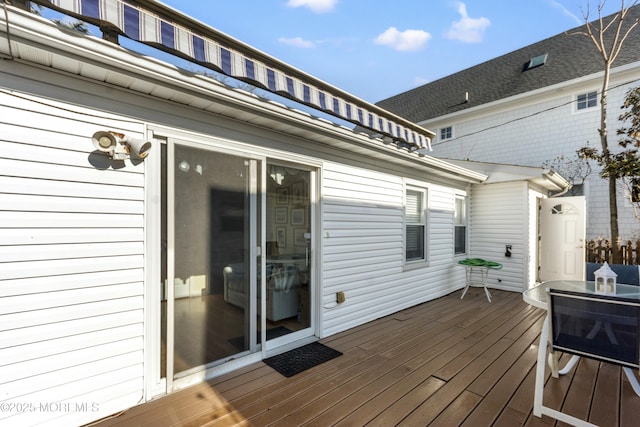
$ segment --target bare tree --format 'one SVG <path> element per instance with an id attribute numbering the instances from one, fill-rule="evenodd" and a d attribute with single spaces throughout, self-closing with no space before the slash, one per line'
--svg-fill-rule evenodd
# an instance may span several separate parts
<path id="1" fill-rule="evenodd" d="M 543 161 L 542 167 L 558 173 L 564 177 L 571 185 L 571 189 L 565 194 L 570 195 L 583 195 L 583 185 L 586 179 L 591 174 L 591 167 L 585 156 L 581 155 L 580 151 L 576 151 L 576 158 L 570 158 L 563 155 L 558 156 L 552 160 Z"/>
<path id="2" fill-rule="evenodd" d="M 586 24 L 584 32 L 574 32 L 590 39 L 603 60 L 604 71 L 600 101 L 601 112 L 599 133 L 603 160 L 605 164 L 610 160 L 611 154 L 608 143 L 608 135 L 606 119 L 607 113 L 607 97 L 610 81 L 611 68 L 619 54 L 625 41 L 638 24 L 638 20 L 627 24 L 629 9 L 637 4 L 638 0 L 634 0 L 626 7 L 625 0 L 621 0 L 621 9 L 610 19 L 605 20 L 601 14 L 607 0 L 600 0 L 597 7 L 598 19 L 590 23 L 590 8 L 589 4 L 583 14 Z M 616 177 L 608 176 L 611 239 L 613 263 L 621 263 L 621 255 L 619 243 L 618 211 L 617 206 Z"/>

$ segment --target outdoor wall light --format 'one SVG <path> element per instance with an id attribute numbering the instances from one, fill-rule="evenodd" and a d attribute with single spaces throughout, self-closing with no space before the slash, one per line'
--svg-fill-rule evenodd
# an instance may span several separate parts
<path id="1" fill-rule="evenodd" d="M 124 134 L 112 131 L 96 131 L 92 137 L 92 143 L 97 150 L 106 153 L 112 160 L 123 160 L 128 159 L 132 155 L 137 158 L 142 159 L 146 158 L 152 146 L 151 142 L 137 139 L 131 138 Z"/>

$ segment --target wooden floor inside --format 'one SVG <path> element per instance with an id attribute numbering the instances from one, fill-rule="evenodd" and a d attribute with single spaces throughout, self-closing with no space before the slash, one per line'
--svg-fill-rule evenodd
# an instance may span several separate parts
<path id="1" fill-rule="evenodd" d="M 462 301 L 459 292 L 419 305 L 327 338 L 321 342 L 342 352 L 342 356 L 287 379 L 261 362 L 131 409 L 116 417 L 103 421 L 100 426 L 301 426 L 428 426 L 554 426 L 554 420 L 546 417 L 541 419 L 532 415 L 534 383 L 538 340 L 545 312 L 527 305 L 518 293 L 491 290 L 493 302 L 488 302 L 482 289 L 472 288 Z M 601 426 L 637 426 L 640 422 L 640 401 L 618 366 L 583 359 L 571 373 L 558 379 L 548 378 L 545 388 L 545 404 Z"/>

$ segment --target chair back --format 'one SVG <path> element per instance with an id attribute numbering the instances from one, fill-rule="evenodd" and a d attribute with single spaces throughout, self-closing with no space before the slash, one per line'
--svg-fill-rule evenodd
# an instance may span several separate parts
<path id="1" fill-rule="evenodd" d="M 609 264 L 609 267 L 616 273 L 617 277 L 616 279 L 617 283 L 640 286 L 640 265 L 631 265 Z M 585 265 L 585 280 L 590 281 L 594 281 L 595 279 L 594 272 L 603 266 L 602 265 L 604 264 L 587 262 Z"/>
<path id="2" fill-rule="evenodd" d="M 552 349 L 632 368 L 640 368 L 640 300 L 620 297 L 551 289 L 547 291 L 550 317 L 550 343 Z"/>

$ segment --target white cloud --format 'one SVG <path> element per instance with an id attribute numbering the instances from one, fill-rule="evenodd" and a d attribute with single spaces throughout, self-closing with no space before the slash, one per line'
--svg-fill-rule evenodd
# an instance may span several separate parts
<path id="1" fill-rule="evenodd" d="M 557 1 L 553 0 L 550 1 L 551 5 L 561 10 L 564 15 L 570 18 L 575 21 L 578 25 L 581 25 L 585 23 L 583 19 L 581 19 L 570 11 L 563 5 Z"/>
<path id="2" fill-rule="evenodd" d="M 319 13 L 324 13 L 332 11 L 334 7 L 338 2 L 338 0 L 288 0 L 287 5 L 289 7 L 295 8 L 300 7 L 307 7 L 314 12 Z"/>
<path id="3" fill-rule="evenodd" d="M 296 37 L 290 38 L 281 37 L 277 39 L 280 43 L 285 44 L 291 46 L 302 48 L 314 48 L 315 44 L 311 41 L 306 40 L 300 37 Z"/>
<path id="4" fill-rule="evenodd" d="M 457 4 L 461 19 L 458 21 L 453 22 L 449 30 L 445 35 L 447 38 L 461 41 L 467 43 L 477 43 L 482 41 L 485 29 L 490 25 L 490 20 L 484 17 L 476 18 L 470 18 L 467 13 L 466 4 L 459 2 Z"/>
<path id="5" fill-rule="evenodd" d="M 420 30 L 407 30 L 400 32 L 396 27 L 390 27 L 377 37 L 374 41 L 376 44 L 385 45 L 399 51 L 415 51 L 420 49 L 431 39 L 431 35 L 427 32 Z"/>

